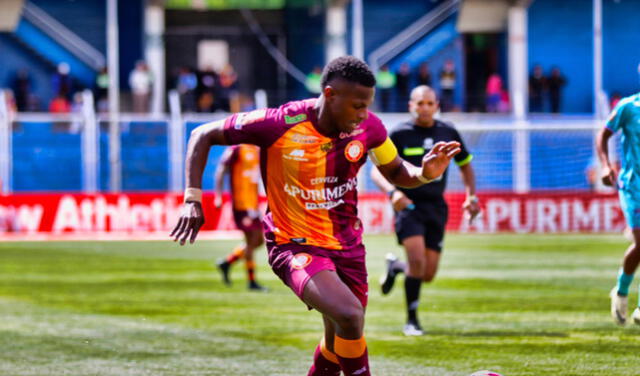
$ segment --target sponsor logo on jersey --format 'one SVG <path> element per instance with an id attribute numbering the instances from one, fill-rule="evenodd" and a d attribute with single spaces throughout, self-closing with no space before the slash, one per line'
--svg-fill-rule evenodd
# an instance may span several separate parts
<path id="1" fill-rule="evenodd" d="M 303 121 L 307 120 L 307 115 L 303 113 L 295 116 L 291 116 L 285 115 L 284 117 L 286 125 L 287 124 L 294 124 L 299 123 Z"/>
<path id="2" fill-rule="evenodd" d="M 302 149 L 295 149 L 290 152 L 287 154 L 282 155 L 285 159 L 299 161 L 308 161 L 308 159 L 304 157 L 306 152 Z"/>
<path id="3" fill-rule="evenodd" d="M 286 193 L 295 198 L 299 197 L 303 200 L 308 201 L 335 201 L 340 199 L 347 193 L 357 188 L 357 178 L 353 177 L 343 184 L 331 188 L 315 189 L 301 189 L 300 187 L 286 183 L 284 189 Z"/>
<path id="4" fill-rule="evenodd" d="M 305 203 L 305 208 L 308 210 L 329 210 L 334 208 L 344 203 L 345 202 L 341 199 L 337 201 L 331 201 L 319 202 L 315 203 L 313 202 L 309 202 Z"/>
<path id="5" fill-rule="evenodd" d="M 345 158 L 351 162 L 356 162 L 361 159 L 364 154 L 364 148 L 363 143 L 357 140 L 353 140 L 346 146 L 345 151 Z"/>
<path id="6" fill-rule="evenodd" d="M 323 177 L 319 177 L 313 178 L 310 180 L 310 184 L 315 185 L 325 183 L 336 183 L 338 180 L 339 179 L 335 176 L 325 176 Z"/>
<path id="7" fill-rule="evenodd" d="M 295 143 L 306 144 L 312 144 L 318 141 L 318 137 L 310 135 L 297 134 L 293 134 L 291 137 L 291 141 Z"/>
<path id="8" fill-rule="evenodd" d="M 434 140 L 431 138 L 425 138 L 423 144 L 423 148 L 427 150 L 428 150 L 432 149 L 434 144 Z"/>
<path id="9" fill-rule="evenodd" d="M 312 256 L 306 253 L 299 253 L 295 255 L 294 255 L 291 261 L 291 266 L 295 269 L 299 270 L 304 268 L 309 265 L 312 261 Z"/>

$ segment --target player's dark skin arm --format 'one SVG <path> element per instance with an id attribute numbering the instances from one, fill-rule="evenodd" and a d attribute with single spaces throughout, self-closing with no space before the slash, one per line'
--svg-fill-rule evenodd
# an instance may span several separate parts
<path id="1" fill-rule="evenodd" d="M 203 124 L 192 131 L 190 136 L 188 145 L 185 165 L 186 171 L 186 187 L 202 189 L 202 177 L 207 161 L 210 148 L 213 145 L 226 145 L 227 143 L 223 133 L 224 124 L 224 120 L 219 120 L 214 122 Z M 180 219 L 170 235 L 183 246 L 188 238 L 191 244 L 194 242 L 200 229 L 205 222 L 204 214 L 201 203 L 196 201 L 187 201 L 183 207 Z"/>
<path id="2" fill-rule="evenodd" d="M 396 186 L 407 188 L 414 188 L 424 184 L 418 177 L 420 175 L 429 180 L 435 179 L 444 173 L 452 158 L 461 151 L 460 147 L 460 143 L 453 141 L 448 143 L 442 142 L 436 143 L 432 149 L 424 157 L 422 163 L 422 168 L 417 167 L 397 156 L 391 162 L 384 165 L 378 166 L 379 171 L 391 183 Z"/>
<path id="3" fill-rule="evenodd" d="M 596 138 L 596 144 L 597 154 L 602 166 L 602 170 L 601 177 L 603 184 L 607 186 L 614 186 L 616 182 L 617 178 L 615 169 L 612 166 L 609 157 L 608 146 L 608 142 L 613 133 L 609 128 L 603 128 L 598 134 Z"/>

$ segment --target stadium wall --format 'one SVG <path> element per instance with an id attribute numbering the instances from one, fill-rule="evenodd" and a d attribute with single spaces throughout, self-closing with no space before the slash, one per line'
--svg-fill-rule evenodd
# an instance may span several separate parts
<path id="1" fill-rule="evenodd" d="M 562 95 L 561 111 L 569 113 L 593 113 L 593 10 L 591 2 L 570 0 L 535 0 L 529 8 L 528 28 L 529 44 L 529 71 L 536 64 L 541 64 L 547 74 L 553 66 L 558 66 L 568 80 Z M 637 19 L 636 15 L 640 14 L 640 2 L 631 0 L 603 0 L 603 88 L 610 96 L 616 92 L 626 96 L 637 92 L 639 87 L 638 64 L 640 60 L 640 50 L 637 46 L 640 42 L 640 30 L 637 26 Z"/>
<path id="2" fill-rule="evenodd" d="M 0 234 L 26 235 L 40 233 L 65 234 L 126 233 L 143 233 L 158 232 L 168 234 L 180 216 L 182 196 L 178 194 L 154 193 L 124 193 L 97 195 L 69 194 L 25 194 L 0 196 Z M 461 207 L 465 195 L 461 193 L 451 193 L 446 196 L 450 208 L 448 230 L 453 231 L 487 233 L 506 232 L 529 233 L 545 233 L 622 232 L 626 225 L 615 194 L 597 194 L 587 193 L 577 194 L 573 192 L 520 194 L 495 192 L 479 194 L 483 209 L 483 214 L 470 225 L 464 216 Z M 385 194 L 361 194 L 359 201 L 359 216 L 367 233 L 391 233 L 393 228 L 393 212 Z M 214 208 L 212 193 L 206 193 L 203 198 L 203 206 L 207 220 L 202 231 L 225 231 L 234 230 L 233 218 L 230 197 L 225 194 L 221 209 Z M 261 199 L 263 209 L 267 203 Z"/>

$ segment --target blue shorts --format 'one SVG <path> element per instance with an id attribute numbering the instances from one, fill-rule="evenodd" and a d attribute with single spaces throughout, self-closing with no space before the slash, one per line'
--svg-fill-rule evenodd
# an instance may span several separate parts
<path id="1" fill-rule="evenodd" d="M 619 196 L 622 210 L 625 216 L 628 226 L 633 229 L 640 229 L 640 191 L 633 189 L 619 189 Z"/>

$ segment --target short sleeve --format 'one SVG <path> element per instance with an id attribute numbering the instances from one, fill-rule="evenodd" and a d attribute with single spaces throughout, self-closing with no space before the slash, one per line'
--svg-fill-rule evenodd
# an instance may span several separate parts
<path id="1" fill-rule="evenodd" d="M 615 133 L 621 128 L 624 122 L 625 112 L 626 107 L 629 102 L 627 99 L 622 99 L 616 106 L 612 111 L 608 118 L 606 123 L 606 127 Z"/>
<path id="2" fill-rule="evenodd" d="M 452 128 L 453 136 L 453 140 L 459 142 L 461 150 L 458 154 L 453 157 L 457 165 L 461 167 L 471 162 L 474 157 L 470 154 L 465 145 L 460 134 L 456 129 Z"/>
<path id="3" fill-rule="evenodd" d="M 387 137 L 387 131 L 384 125 L 380 119 L 375 115 L 369 111 L 369 116 L 367 120 L 366 119 L 367 125 L 366 131 L 367 133 L 367 148 L 368 150 L 376 148 L 382 145 L 386 141 Z"/>
<path id="4" fill-rule="evenodd" d="M 278 131 L 278 124 L 282 123 L 280 118 L 283 117 L 279 109 L 266 108 L 242 113 L 235 114 L 226 119 L 224 127 L 224 135 L 228 144 L 252 144 L 262 147 L 269 146 L 281 135 Z"/>

